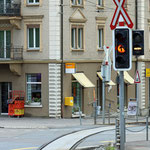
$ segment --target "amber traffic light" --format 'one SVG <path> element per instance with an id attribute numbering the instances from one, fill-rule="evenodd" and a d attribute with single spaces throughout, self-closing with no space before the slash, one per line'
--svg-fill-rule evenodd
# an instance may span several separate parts
<path id="1" fill-rule="evenodd" d="M 130 70 L 131 68 L 131 59 L 132 55 L 131 48 L 130 35 L 131 37 L 130 31 L 131 33 L 130 29 L 126 28 L 116 28 L 114 31 L 114 56 L 113 61 L 114 65 L 113 65 L 115 70 L 121 70 L 119 71 Z"/>

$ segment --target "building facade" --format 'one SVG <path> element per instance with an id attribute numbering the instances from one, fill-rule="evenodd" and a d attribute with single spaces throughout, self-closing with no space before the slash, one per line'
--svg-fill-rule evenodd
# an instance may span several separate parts
<path id="1" fill-rule="evenodd" d="M 61 101 L 60 92 L 61 94 L 60 78 L 61 80 L 60 73 L 60 19 L 59 11 L 60 9 L 59 3 L 60 4 L 59 0 L 54 0 L 50 1 L 46 0 L 1 0 L 0 3 L 1 10 L 0 15 L 0 46 L 1 44 L 0 53 L 1 57 L 0 62 L 0 67 L 2 72 L 0 76 L 0 88 L 1 92 L 0 97 L 0 110 L 1 114 L 8 114 L 8 105 L 7 101 L 12 90 L 22 90 L 26 92 L 25 101 L 25 116 L 38 116 L 61 117 L 61 112 L 60 107 Z"/>
<path id="2" fill-rule="evenodd" d="M 105 83 L 105 93 L 103 91 L 102 85 L 103 81 L 101 67 L 105 56 L 104 45 L 110 47 L 112 46 L 112 32 L 110 28 L 110 24 L 116 7 L 112 0 L 37 0 L 0 0 L 0 8 L 0 66 L 1 70 L 0 79 L 0 112 L 2 115 L 8 113 L 8 105 L 7 101 L 12 90 L 21 90 L 25 91 L 25 116 L 31 116 L 62 117 L 67 118 L 79 116 L 79 110 L 81 110 L 83 116 L 93 116 L 93 104 L 94 100 L 97 100 L 97 105 L 103 107 L 102 98 L 104 94 L 105 94 L 106 104 L 106 112 L 109 108 L 112 112 L 116 112 L 119 105 L 118 101 L 119 91 L 118 76 L 120 74 L 112 69 L 111 74 L 111 81 Z M 127 109 L 129 100 L 137 98 L 138 99 L 139 113 L 143 115 L 148 113 L 148 109 L 150 105 L 150 84 L 149 77 L 146 77 L 145 69 L 149 69 L 150 62 L 149 51 L 150 43 L 149 39 L 150 27 L 150 2 L 142 0 L 138 2 L 134 0 L 126 0 L 124 6 L 134 24 L 133 29 L 143 29 L 144 31 L 145 43 L 144 56 L 137 57 L 133 56 L 132 59 L 132 69 L 129 71 L 124 73 L 125 88 L 125 106 Z M 140 75 L 141 83 L 135 85 L 134 82 L 135 72 L 138 69 Z M 66 97 L 73 97 L 74 101 L 74 106 L 69 106 L 65 105 Z M 67 70 L 68 68 L 76 71 L 68 73 Z M 111 61 L 112 59 L 112 51 L 111 53 Z"/>

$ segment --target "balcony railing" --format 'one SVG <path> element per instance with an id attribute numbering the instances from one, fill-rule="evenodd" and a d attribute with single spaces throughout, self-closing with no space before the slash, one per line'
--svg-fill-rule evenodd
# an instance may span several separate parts
<path id="1" fill-rule="evenodd" d="M 0 48 L 0 60 L 22 60 L 23 58 L 23 47 L 8 47 L 4 48 Z"/>
<path id="2" fill-rule="evenodd" d="M 0 16 L 20 16 L 21 15 L 20 11 L 21 13 L 21 4 L 5 3 L 7 4 L 0 4 Z"/>

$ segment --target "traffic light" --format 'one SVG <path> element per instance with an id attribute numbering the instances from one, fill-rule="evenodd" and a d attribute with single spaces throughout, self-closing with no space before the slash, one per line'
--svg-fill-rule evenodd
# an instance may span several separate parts
<path id="1" fill-rule="evenodd" d="M 128 28 L 122 27 L 124 28 L 117 28 L 114 30 L 113 45 L 114 45 L 113 52 L 113 64 L 114 70 L 122 71 L 126 70 L 130 70 L 131 69 L 132 61 L 131 41 L 130 36 L 131 38 L 131 30 Z"/>
<path id="2" fill-rule="evenodd" d="M 133 45 L 133 55 L 144 55 L 144 30 L 134 30 L 132 31 L 132 35 L 133 39 L 132 37 L 133 43 L 132 42 Z"/>

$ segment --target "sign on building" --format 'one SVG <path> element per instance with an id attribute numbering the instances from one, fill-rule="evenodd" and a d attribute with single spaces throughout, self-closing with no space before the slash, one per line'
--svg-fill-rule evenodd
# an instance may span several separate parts
<path id="1" fill-rule="evenodd" d="M 71 74 L 76 73 L 76 68 L 75 63 L 65 63 L 65 73 Z"/>

